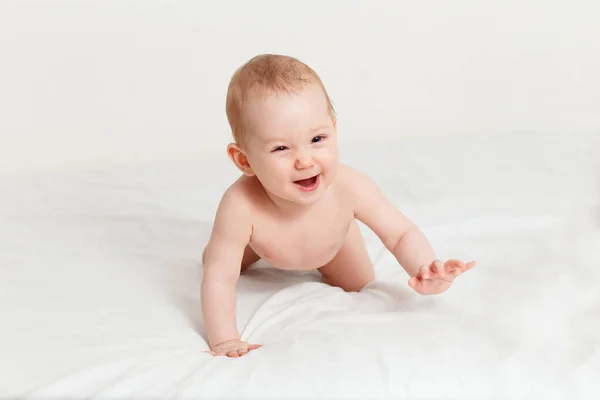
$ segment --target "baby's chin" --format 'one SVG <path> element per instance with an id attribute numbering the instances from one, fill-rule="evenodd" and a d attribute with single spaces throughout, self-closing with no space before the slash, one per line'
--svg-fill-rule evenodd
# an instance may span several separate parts
<path id="1" fill-rule="evenodd" d="M 304 193 L 294 186 L 291 186 L 288 190 L 280 191 L 275 191 L 267 190 L 272 198 L 275 197 L 281 201 L 300 206 L 304 206 L 312 204 L 318 201 L 322 198 L 325 187 L 320 188 L 312 193 Z"/>
<path id="2" fill-rule="evenodd" d="M 315 194 L 309 198 L 298 198 L 291 200 L 289 200 L 298 205 L 309 205 L 314 203 L 320 200 L 322 196 L 322 193 L 317 193 L 319 194 Z"/>

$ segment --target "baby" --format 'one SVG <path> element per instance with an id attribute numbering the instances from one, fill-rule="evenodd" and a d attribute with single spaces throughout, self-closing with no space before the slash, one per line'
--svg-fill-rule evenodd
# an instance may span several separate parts
<path id="1" fill-rule="evenodd" d="M 371 179 L 361 172 L 339 162 L 336 116 L 324 85 L 313 69 L 293 57 L 266 54 L 254 57 L 236 71 L 229 85 L 226 102 L 226 112 L 235 142 L 228 145 L 227 154 L 242 174 L 225 192 L 218 206 L 210 238 L 203 254 L 203 278 L 201 286 L 201 303 L 211 354 L 238 358 L 261 346 L 241 341 L 236 322 L 236 283 L 242 271 L 261 258 L 273 267 L 288 270 L 319 270 L 324 283 L 339 287 L 346 291 L 359 291 L 374 279 L 374 269 L 365 247 L 357 221 L 361 221 L 373 231 L 411 277 L 407 284 L 419 294 L 438 294 L 447 290 L 457 276 L 472 268 L 476 262 L 464 263 L 458 260 L 440 261 L 422 232 L 385 197 Z"/>

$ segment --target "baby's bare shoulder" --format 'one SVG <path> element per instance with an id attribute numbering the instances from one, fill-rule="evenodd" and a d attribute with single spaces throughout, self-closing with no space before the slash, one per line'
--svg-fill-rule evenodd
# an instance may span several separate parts
<path id="1" fill-rule="evenodd" d="M 369 189 L 371 180 L 365 173 L 358 169 L 345 164 L 340 164 L 338 175 L 340 187 L 344 194 L 345 195 L 354 197 Z"/>
<path id="2" fill-rule="evenodd" d="M 235 181 L 227 188 L 222 197 L 220 204 L 220 208 L 226 209 L 231 212 L 248 214 L 252 215 L 253 212 L 256 212 L 259 205 L 259 200 L 261 197 L 260 188 L 254 178 L 243 175 Z"/>
<path id="3" fill-rule="evenodd" d="M 239 179 L 227 188 L 223 194 L 217 208 L 208 247 L 216 246 L 216 248 L 243 249 L 248 242 L 253 230 L 253 220 L 252 205 L 249 199 L 245 183 Z M 209 250 L 206 254 L 210 254 Z"/>

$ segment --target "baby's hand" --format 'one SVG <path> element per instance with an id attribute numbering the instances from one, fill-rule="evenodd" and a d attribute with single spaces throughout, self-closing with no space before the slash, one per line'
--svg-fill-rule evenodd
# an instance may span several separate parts
<path id="1" fill-rule="evenodd" d="M 429 265 L 424 265 L 420 267 L 416 276 L 410 278 L 408 282 L 409 286 L 419 293 L 425 295 L 442 293 L 448 289 L 455 278 L 461 274 L 469 270 L 475 266 L 476 262 L 472 261 L 466 264 L 458 260 L 449 260 L 443 263 L 439 260 L 435 260 Z"/>
<path id="2" fill-rule="evenodd" d="M 249 344 L 246 342 L 236 339 L 221 343 L 212 347 L 209 353 L 214 356 L 225 356 L 233 358 L 237 358 L 242 356 L 246 354 L 250 351 L 257 349 L 263 345 Z"/>

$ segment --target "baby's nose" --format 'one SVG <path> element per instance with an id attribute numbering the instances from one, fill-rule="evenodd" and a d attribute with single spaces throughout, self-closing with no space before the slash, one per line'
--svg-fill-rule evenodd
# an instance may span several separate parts
<path id="1" fill-rule="evenodd" d="M 300 151 L 302 152 L 297 152 L 296 157 L 296 168 L 301 169 L 303 169 L 308 168 L 313 166 L 313 162 L 312 155 L 310 152 L 306 151 Z"/>

